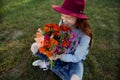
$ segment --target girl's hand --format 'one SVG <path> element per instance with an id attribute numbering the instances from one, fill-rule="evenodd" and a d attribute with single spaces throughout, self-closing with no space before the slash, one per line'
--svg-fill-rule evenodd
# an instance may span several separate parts
<path id="1" fill-rule="evenodd" d="M 56 55 L 56 59 L 61 59 L 61 55 Z"/>
<path id="2" fill-rule="evenodd" d="M 61 55 L 55 55 L 57 56 L 53 56 L 49 59 L 53 60 L 56 60 L 61 58 Z"/>
<path id="3" fill-rule="evenodd" d="M 34 54 L 38 51 L 39 47 L 37 43 L 33 43 L 31 46 L 31 52 Z"/>

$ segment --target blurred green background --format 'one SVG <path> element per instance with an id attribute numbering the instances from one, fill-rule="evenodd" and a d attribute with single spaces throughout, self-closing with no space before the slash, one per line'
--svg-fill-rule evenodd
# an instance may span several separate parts
<path id="1" fill-rule="evenodd" d="M 37 30 L 37 28 L 42 27 L 47 23 L 58 23 L 61 15 L 52 10 L 51 6 L 54 4 L 62 5 L 63 0 L 1 0 L 0 3 L 0 80 L 60 80 L 59 77 L 50 71 L 43 71 L 37 67 L 34 67 L 31 65 L 34 60 L 39 59 L 38 57 L 32 55 L 31 51 L 30 50 L 31 45 L 34 41 L 35 34 Z M 93 42 L 93 46 L 84 64 L 84 69 L 85 67 L 84 74 L 84 80 L 118 80 L 120 79 L 119 75 L 120 71 L 120 33 L 120 27 L 119 23 L 120 13 L 120 9 L 119 4 L 120 6 L 120 0 L 87 0 L 87 6 L 86 4 L 85 14 L 89 16 L 89 23 L 90 23 L 94 33 Z"/>

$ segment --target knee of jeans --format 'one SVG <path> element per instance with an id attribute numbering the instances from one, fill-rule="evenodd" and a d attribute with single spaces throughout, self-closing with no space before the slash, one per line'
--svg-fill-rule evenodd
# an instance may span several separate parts
<path id="1" fill-rule="evenodd" d="M 73 75 L 72 75 L 70 80 L 81 80 L 83 79 L 79 77 L 79 76 L 75 74 Z"/>

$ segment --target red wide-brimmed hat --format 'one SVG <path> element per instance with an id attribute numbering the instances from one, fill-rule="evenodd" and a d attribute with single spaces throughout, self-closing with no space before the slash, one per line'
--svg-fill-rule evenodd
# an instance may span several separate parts
<path id="1" fill-rule="evenodd" d="M 78 18 L 84 19 L 88 19 L 88 18 L 85 14 L 84 16 L 84 12 L 86 1 L 87 0 L 64 0 L 64 2 L 61 6 L 53 5 L 52 8 L 56 11 L 60 13 L 62 13 L 68 15 L 74 16 Z"/>

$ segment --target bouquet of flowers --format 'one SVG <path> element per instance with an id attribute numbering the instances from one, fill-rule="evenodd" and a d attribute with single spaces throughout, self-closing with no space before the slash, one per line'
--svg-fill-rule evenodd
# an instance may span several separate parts
<path id="1" fill-rule="evenodd" d="M 59 26 L 57 25 L 59 24 L 46 24 L 44 28 L 43 29 L 39 28 L 38 29 L 37 33 L 36 31 L 36 36 L 35 40 L 39 46 L 39 52 L 45 55 L 52 61 L 52 57 L 53 57 L 57 56 L 55 55 L 66 54 L 67 49 L 70 47 L 73 39 L 76 35 L 73 33 L 72 32 L 71 28 L 63 25 Z"/>

